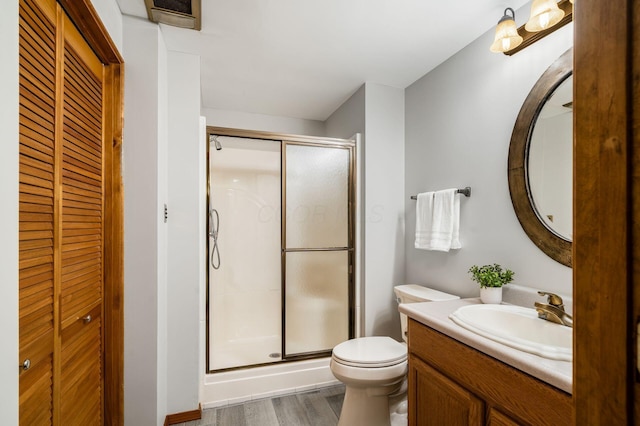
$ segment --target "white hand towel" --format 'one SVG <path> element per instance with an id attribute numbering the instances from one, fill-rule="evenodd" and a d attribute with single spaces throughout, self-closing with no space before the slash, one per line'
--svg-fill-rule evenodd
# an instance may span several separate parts
<path id="1" fill-rule="evenodd" d="M 460 202 L 457 196 L 457 188 L 439 191 L 423 193 L 417 195 L 416 216 L 416 230 L 415 247 L 419 249 L 442 251 L 448 252 L 451 249 L 457 249 L 461 248 L 461 244 L 459 240 L 459 215 Z"/>

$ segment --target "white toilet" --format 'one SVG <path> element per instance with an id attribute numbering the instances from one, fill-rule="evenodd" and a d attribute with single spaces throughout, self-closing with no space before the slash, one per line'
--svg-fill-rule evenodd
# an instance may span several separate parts
<path id="1" fill-rule="evenodd" d="M 382 336 L 357 338 L 340 343 L 333 350 L 330 366 L 333 375 L 347 387 L 338 425 L 343 426 L 390 426 L 389 396 L 398 393 L 401 389 L 407 373 L 407 349 L 406 344 L 407 316 L 400 313 L 403 339 L 406 343 L 400 343 L 390 337 Z M 458 299 L 460 297 L 413 284 L 394 286 L 394 290 L 398 303 L 410 303 Z"/>

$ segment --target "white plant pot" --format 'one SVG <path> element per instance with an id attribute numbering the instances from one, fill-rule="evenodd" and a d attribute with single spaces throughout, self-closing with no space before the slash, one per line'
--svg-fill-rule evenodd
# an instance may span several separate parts
<path id="1" fill-rule="evenodd" d="M 500 304 L 502 301 L 502 287 L 486 287 L 480 289 L 480 297 L 482 302 L 486 304 Z"/>

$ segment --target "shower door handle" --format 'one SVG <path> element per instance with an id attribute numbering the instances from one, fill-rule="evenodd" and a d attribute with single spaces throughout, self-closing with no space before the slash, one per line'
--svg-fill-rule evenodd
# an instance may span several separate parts
<path id="1" fill-rule="evenodd" d="M 219 228 L 220 224 L 220 219 L 218 211 L 216 209 L 209 207 L 209 237 L 213 239 L 210 258 L 210 262 L 212 267 L 217 270 L 220 266 L 220 255 L 218 243 Z M 215 222 L 214 219 L 214 213 L 215 215 Z"/>

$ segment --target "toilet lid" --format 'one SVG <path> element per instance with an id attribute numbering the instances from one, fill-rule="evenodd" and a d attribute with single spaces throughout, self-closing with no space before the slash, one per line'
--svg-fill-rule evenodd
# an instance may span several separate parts
<path id="1" fill-rule="evenodd" d="M 339 344 L 333 349 L 333 357 L 336 361 L 346 365 L 368 367 L 383 367 L 397 364 L 407 359 L 407 347 L 391 338 L 386 336 L 377 336 L 375 337 L 366 337 L 349 340 Z"/>

